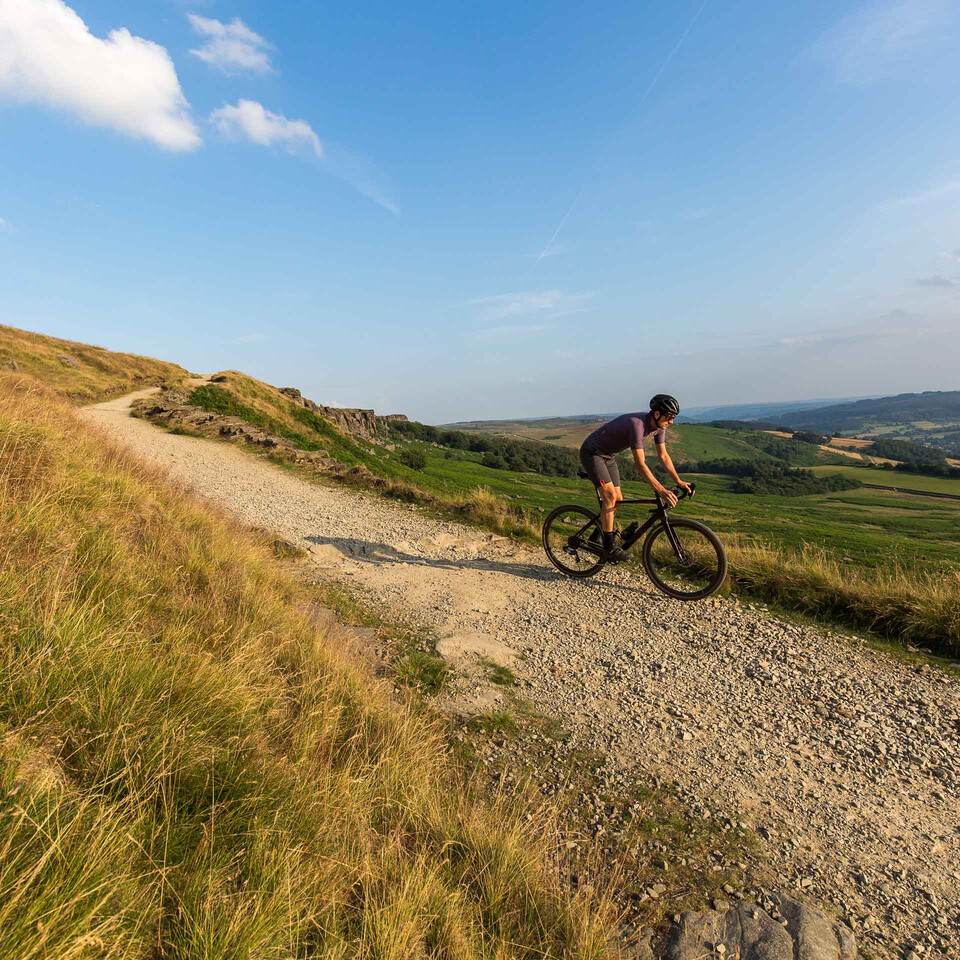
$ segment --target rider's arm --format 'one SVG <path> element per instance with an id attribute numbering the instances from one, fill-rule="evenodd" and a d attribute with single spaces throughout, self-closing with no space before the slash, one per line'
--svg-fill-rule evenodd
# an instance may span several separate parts
<path id="1" fill-rule="evenodd" d="M 690 487 L 688 483 L 680 478 L 676 470 L 665 444 L 657 444 L 656 446 L 658 457 L 662 466 L 673 478 L 680 487 L 690 493 Z"/>
<path id="2" fill-rule="evenodd" d="M 646 464 L 644 453 L 642 449 L 635 448 L 632 450 L 635 466 L 649 485 L 660 494 L 667 493 L 666 489 L 655 476 Z"/>

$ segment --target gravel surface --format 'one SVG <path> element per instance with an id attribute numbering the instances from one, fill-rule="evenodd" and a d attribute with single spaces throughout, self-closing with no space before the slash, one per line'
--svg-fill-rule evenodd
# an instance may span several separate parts
<path id="1" fill-rule="evenodd" d="M 718 810 L 757 829 L 767 842 L 772 865 L 786 889 L 794 888 L 836 909 L 854 927 L 860 944 L 883 954 L 960 958 L 960 679 L 923 663 L 904 663 L 844 635 L 783 621 L 758 608 L 727 599 L 684 604 L 655 593 L 647 580 L 621 567 L 607 568 L 590 581 L 576 581 L 557 574 L 543 555 L 499 537 L 430 517 L 416 508 L 340 487 L 311 484 L 229 445 L 169 434 L 127 414 L 130 397 L 83 409 L 83 415 L 206 498 L 221 504 L 243 521 L 308 548 L 315 563 L 338 579 L 365 587 L 386 605 L 429 626 L 446 639 L 444 654 L 456 664 L 482 655 L 515 669 L 524 695 L 544 711 L 566 720 L 577 743 L 605 752 L 618 768 L 651 771 L 677 784 L 695 812 Z M 492 698 L 468 673 L 452 685 L 451 706 L 487 708 Z"/>

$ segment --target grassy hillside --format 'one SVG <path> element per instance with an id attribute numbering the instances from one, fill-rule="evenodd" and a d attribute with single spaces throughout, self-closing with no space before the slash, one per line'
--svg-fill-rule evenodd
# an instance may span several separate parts
<path id="1" fill-rule="evenodd" d="M 960 479 L 951 477 L 936 477 L 896 470 L 874 469 L 868 467 L 844 466 L 839 468 L 835 467 L 816 467 L 812 468 L 815 473 L 838 473 L 859 480 L 863 483 L 950 494 L 960 496 Z"/>
<path id="2" fill-rule="evenodd" d="M 685 423 L 672 425 L 668 433 L 668 446 L 672 459 L 677 463 L 705 460 L 728 459 L 764 460 L 776 459 L 776 455 L 765 452 L 762 446 L 764 431 L 743 432 L 703 425 Z M 549 420 L 525 421 L 476 421 L 464 426 L 451 425 L 452 429 L 491 436 L 508 436 L 545 442 L 578 450 L 585 438 L 607 420 L 586 420 L 571 418 L 554 418 Z M 794 446 L 793 451 L 793 462 L 807 464 L 834 460 L 829 450 L 819 454 L 805 446 Z"/>
<path id="3" fill-rule="evenodd" d="M 823 407 L 816 410 L 785 414 L 780 419 L 787 425 L 825 432 L 840 431 L 873 432 L 879 425 L 915 424 L 928 428 L 938 425 L 960 423 L 960 391 L 931 391 L 922 393 L 912 393 Z"/>
<path id="4" fill-rule="evenodd" d="M 18 371 L 37 378 L 62 397 L 76 403 L 91 403 L 154 384 L 180 381 L 189 375 L 186 370 L 175 364 L 59 339 L 0 325 L 0 370 L 13 363 Z"/>
<path id="5" fill-rule="evenodd" d="M 934 447 L 954 457 L 960 456 L 960 391 L 931 392 L 907 394 L 827 407 L 804 414 L 797 413 L 785 416 L 782 420 L 791 425 L 826 432 L 842 431 L 848 433 L 905 439 Z"/>
<path id="6" fill-rule="evenodd" d="M 0 610 L 4 637 L 0 660 L 0 903 L 0 958 L 299 957 L 600 958 L 609 932 L 589 892 L 569 897 L 546 866 L 549 824 L 504 800 L 480 802 L 444 755 L 443 741 L 430 723 L 391 702 L 387 691 L 357 675 L 338 653 L 338 637 L 317 630 L 298 593 L 244 530 L 206 509 L 121 452 L 107 448 L 36 382 L 15 374 L 0 374 Z"/>

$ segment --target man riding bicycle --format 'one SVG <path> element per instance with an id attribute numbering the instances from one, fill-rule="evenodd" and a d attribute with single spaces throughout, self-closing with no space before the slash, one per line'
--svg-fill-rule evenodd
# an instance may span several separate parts
<path id="1" fill-rule="evenodd" d="M 596 487 L 601 503 L 601 527 L 604 552 L 608 561 L 620 562 L 629 558 L 628 552 L 614 545 L 614 520 L 619 502 L 623 500 L 617 463 L 618 453 L 631 448 L 636 469 L 670 507 L 676 506 L 678 497 L 660 483 L 645 462 L 642 444 L 647 436 L 653 435 L 660 463 L 682 489 L 692 496 L 693 488 L 680 478 L 666 449 L 666 430 L 679 413 L 679 404 L 673 396 L 658 394 L 651 398 L 649 413 L 630 413 L 619 416 L 600 427 L 588 436 L 579 449 L 582 466 Z"/>

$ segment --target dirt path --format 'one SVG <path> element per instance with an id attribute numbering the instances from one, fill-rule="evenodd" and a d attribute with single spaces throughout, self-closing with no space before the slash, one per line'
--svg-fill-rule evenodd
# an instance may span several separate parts
<path id="1" fill-rule="evenodd" d="M 366 493 L 306 483 L 236 447 L 167 433 L 128 415 L 129 397 L 82 410 L 82 415 L 250 525 L 266 528 L 309 549 L 315 561 L 337 578 L 368 587 L 382 602 L 429 625 L 445 638 L 440 652 L 466 667 L 480 654 L 510 666 L 522 677 L 523 695 L 569 724 L 577 741 L 608 753 L 624 769 L 656 770 L 680 786 L 694 808 L 706 805 L 757 828 L 769 841 L 772 863 L 786 887 L 795 885 L 819 901 L 832 904 L 852 923 L 862 945 L 905 949 L 920 944 L 922 957 L 960 957 L 960 681 L 952 674 L 901 663 L 828 631 L 793 625 L 729 599 L 683 604 L 663 597 L 622 568 L 610 568 L 585 583 L 559 576 L 540 553 Z M 486 709 L 497 695 L 467 669 L 451 692 L 458 709 Z"/>

